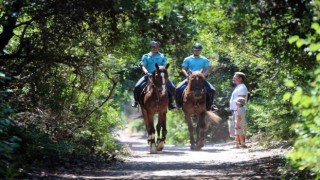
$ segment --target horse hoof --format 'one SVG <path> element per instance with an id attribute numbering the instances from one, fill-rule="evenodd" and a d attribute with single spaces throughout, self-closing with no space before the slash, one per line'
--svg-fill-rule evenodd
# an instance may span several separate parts
<path id="1" fill-rule="evenodd" d="M 201 141 L 202 142 L 197 143 L 197 149 L 201 149 L 204 145 L 205 144 Z"/>
<path id="2" fill-rule="evenodd" d="M 195 145 L 191 145 L 190 149 L 192 150 L 196 150 L 196 149 Z"/>
<path id="3" fill-rule="evenodd" d="M 151 143 L 150 148 L 150 153 L 153 154 L 157 153 L 157 151 L 155 143 Z"/>
<path id="4" fill-rule="evenodd" d="M 164 141 L 160 141 L 157 146 L 157 151 L 162 151 L 164 147 Z"/>
<path id="5" fill-rule="evenodd" d="M 201 150 L 204 145 L 204 142 L 202 141 L 198 141 L 195 146 L 195 150 Z"/>
<path id="6" fill-rule="evenodd" d="M 201 150 L 203 146 L 197 146 L 196 149 L 197 151 Z"/>

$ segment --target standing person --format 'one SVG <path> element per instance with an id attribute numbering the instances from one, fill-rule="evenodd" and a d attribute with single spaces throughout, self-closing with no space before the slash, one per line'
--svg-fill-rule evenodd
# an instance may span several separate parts
<path id="1" fill-rule="evenodd" d="M 178 106 L 178 107 L 182 107 L 182 100 L 183 92 L 187 86 L 188 80 L 189 75 L 187 71 L 189 70 L 192 71 L 198 71 L 202 70 L 202 72 L 206 78 L 209 76 L 211 68 L 211 64 L 210 64 L 208 59 L 205 57 L 201 55 L 202 45 L 198 43 L 197 43 L 193 45 L 193 55 L 189 55 L 191 56 L 185 58 L 182 65 L 182 72 L 186 79 L 181 82 L 178 86 L 176 90 L 176 102 Z M 206 98 L 206 102 L 207 110 L 215 110 L 215 107 L 213 106 L 213 102 L 216 90 L 215 89 L 207 80 L 205 80 Z"/>
<path id="2" fill-rule="evenodd" d="M 230 104 L 230 108 L 232 115 L 232 120 L 228 122 L 229 126 L 229 131 L 230 137 L 235 137 L 235 128 L 236 114 L 237 106 L 235 100 L 240 97 L 244 98 L 246 103 L 247 99 L 248 90 L 245 84 L 244 83 L 246 77 L 244 73 L 240 72 L 236 72 L 233 77 L 232 81 L 236 86 L 232 93 L 229 103 Z M 236 138 L 235 141 L 237 140 Z"/>
<path id="3" fill-rule="evenodd" d="M 145 75 L 141 78 L 140 79 L 135 86 L 134 90 L 133 90 L 135 102 L 132 105 L 132 107 L 138 108 L 139 98 L 144 88 L 148 83 L 149 79 L 148 78 L 155 70 L 155 66 L 156 62 L 159 66 L 163 66 L 167 64 L 166 58 L 163 54 L 159 52 L 160 47 L 160 42 L 156 41 L 151 41 L 150 44 L 151 48 L 151 52 L 147 53 L 142 56 L 142 71 L 143 71 Z M 173 103 L 173 97 L 175 94 L 175 89 L 176 89 L 173 83 L 169 80 L 168 83 L 167 87 L 169 99 L 169 107 L 168 105 L 169 110 L 176 108 L 176 107 Z"/>
<path id="4" fill-rule="evenodd" d="M 246 99 L 242 97 L 238 97 L 235 102 L 237 107 L 237 109 L 235 113 L 235 143 L 236 148 L 240 148 L 239 147 L 243 148 L 247 148 L 247 146 L 245 144 L 246 124 L 246 110 L 244 106 L 246 103 Z"/>

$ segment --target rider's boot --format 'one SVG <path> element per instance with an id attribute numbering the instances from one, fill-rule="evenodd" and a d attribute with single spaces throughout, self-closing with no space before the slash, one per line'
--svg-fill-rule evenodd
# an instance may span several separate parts
<path id="1" fill-rule="evenodd" d="M 135 89 L 133 93 L 134 97 L 134 101 L 131 105 L 132 107 L 137 108 L 138 108 L 138 103 L 139 105 L 138 100 L 137 89 Z"/>
<path id="2" fill-rule="evenodd" d="M 179 103 L 178 99 L 179 101 L 179 98 L 177 97 L 175 97 L 176 105 L 177 108 L 180 108 L 182 106 L 180 104 L 182 103 Z"/>
<path id="3" fill-rule="evenodd" d="M 212 102 L 210 98 L 207 98 L 206 101 L 206 109 L 207 111 L 211 111 L 211 107 L 213 103 Z"/>
<path id="4" fill-rule="evenodd" d="M 171 95 L 169 98 L 169 102 L 168 109 L 170 110 L 175 109 L 178 107 L 174 104 L 173 103 L 173 98 Z"/>
<path id="5" fill-rule="evenodd" d="M 206 106 L 207 110 L 207 111 L 211 111 L 214 112 L 218 110 L 217 106 L 213 104 L 213 99 L 215 98 L 211 97 L 209 98 L 207 98 L 207 103 L 206 101 L 207 107 Z"/>
<path id="6" fill-rule="evenodd" d="M 210 106 L 207 102 L 206 109 L 207 111 L 211 111 L 211 104 Z"/>
<path id="7" fill-rule="evenodd" d="M 173 103 L 169 104 L 169 108 L 168 106 L 169 110 L 176 109 L 178 107 L 174 104 Z"/>

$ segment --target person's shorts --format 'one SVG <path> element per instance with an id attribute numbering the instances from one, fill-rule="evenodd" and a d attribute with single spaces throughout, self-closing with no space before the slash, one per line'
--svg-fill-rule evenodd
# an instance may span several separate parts
<path id="1" fill-rule="evenodd" d="M 243 126 L 241 126 L 237 129 L 235 129 L 235 135 L 245 135 L 245 127 Z"/>

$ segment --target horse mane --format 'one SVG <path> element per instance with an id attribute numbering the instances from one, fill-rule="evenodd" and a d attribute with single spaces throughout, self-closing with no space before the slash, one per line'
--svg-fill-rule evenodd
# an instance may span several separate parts
<path id="1" fill-rule="evenodd" d="M 192 86 L 192 80 L 197 77 L 203 79 L 204 81 L 205 77 L 202 73 L 201 71 L 193 71 L 189 77 L 188 82 L 188 84 L 186 92 L 187 95 L 191 94 Z"/>

